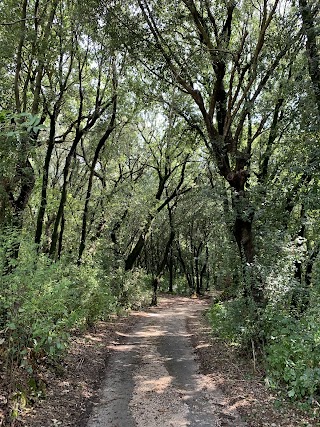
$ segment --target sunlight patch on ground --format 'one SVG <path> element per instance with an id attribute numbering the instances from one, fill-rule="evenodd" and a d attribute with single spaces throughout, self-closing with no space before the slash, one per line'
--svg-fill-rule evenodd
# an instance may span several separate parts
<path id="1" fill-rule="evenodd" d="M 208 343 L 206 344 L 200 344 L 195 347 L 197 349 L 206 348 L 210 347 L 210 344 Z"/>
<path id="2" fill-rule="evenodd" d="M 98 336 L 93 336 L 88 334 L 84 336 L 85 340 L 95 342 L 101 342 L 102 340 L 102 338 Z"/>
<path id="3" fill-rule="evenodd" d="M 125 352 L 130 351 L 134 349 L 135 349 L 135 345 L 127 345 L 129 344 L 124 345 L 117 343 L 112 343 L 112 345 L 111 346 L 107 346 L 107 348 L 113 351 L 120 352 Z"/>
<path id="4" fill-rule="evenodd" d="M 144 331 L 139 332 L 135 334 L 134 335 L 134 336 L 143 338 L 152 337 L 158 337 L 162 336 L 166 334 L 166 331 L 156 330 L 147 329 Z"/>
<path id="5" fill-rule="evenodd" d="M 145 380 L 144 377 L 136 377 L 136 379 L 139 383 L 139 387 L 137 388 L 137 392 L 147 393 L 149 392 L 162 393 L 167 389 L 165 388 L 169 387 L 172 382 L 172 377 L 170 376 L 164 376 L 157 379 L 153 379 Z"/>
<path id="6" fill-rule="evenodd" d="M 164 365 L 164 361 L 154 345 L 150 344 L 146 347 L 141 347 L 142 351 L 141 355 L 142 363 L 134 378 L 135 384 L 132 399 L 129 406 L 137 427 L 157 427 L 161 426 L 170 427 L 186 427 L 189 425 L 188 418 L 189 411 L 188 406 L 182 399 L 181 394 L 174 388 L 172 383 L 173 379 L 169 374 Z"/>

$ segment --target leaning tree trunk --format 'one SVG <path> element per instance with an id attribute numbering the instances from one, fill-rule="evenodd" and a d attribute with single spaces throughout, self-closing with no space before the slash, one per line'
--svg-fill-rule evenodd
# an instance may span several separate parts
<path id="1" fill-rule="evenodd" d="M 303 26 L 303 30 L 305 34 L 307 39 L 306 44 L 306 48 L 308 57 L 309 73 L 312 82 L 319 114 L 320 114 L 320 52 L 319 47 L 317 42 L 317 38 L 318 30 L 314 20 L 313 10 L 311 4 L 308 0 L 299 0 L 300 13 L 302 18 Z M 317 3 L 312 1 L 313 4 Z"/>
<path id="2" fill-rule="evenodd" d="M 129 271 L 132 270 L 137 259 L 141 253 L 142 249 L 144 248 L 145 242 L 148 237 L 149 236 L 151 227 L 154 220 L 154 216 L 150 214 L 146 223 L 142 231 L 141 232 L 137 241 L 130 253 L 128 255 L 125 261 L 125 271 Z"/>
<path id="3" fill-rule="evenodd" d="M 87 231 L 87 225 L 89 210 L 89 205 L 91 198 L 92 189 L 95 170 L 99 157 L 100 153 L 109 137 L 114 129 L 116 116 L 117 104 L 117 97 L 115 94 L 113 102 L 113 110 L 109 125 L 107 129 L 99 141 L 96 148 L 90 169 L 90 173 L 89 177 L 85 203 L 82 220 L 81 238 L 79 247 L 78 258 L 78 265 L 82 264 L 81 263 L 82 257 L 86 245 Z M 113 88 L 116 89 L 116 87 Z"/>
<path id="4" fill-rule="evenodd" d="M 125 261 L 125 271 L 132 270 L 136 261 L 140 255 L 143 248 L 148 237 L 149 237 L 152 224 L 157 214 L 161 212 L 172 200 L 176 200 L 179 194 L 183 194 L 191 189 L 191 187 L 184 191 L 180 192 L 182 186 L 184 182 L 185 175 L 185 171 L 189 154 L 185 159 L 181 169 L 179 181 L 175 188 L 170 195 L 167 195 L 163 202 L 158 207 L 155 214 L 149 214 L 145 225 L 143 228 L 135 245 L 127 257 Z M 164 179 L 166 180 L 172 175 L 168 174 L 163 180 L 163 178 L 159 180 L 158 189 L 156 195 L 156 200 L 160 201 L 164 188 Z"/>

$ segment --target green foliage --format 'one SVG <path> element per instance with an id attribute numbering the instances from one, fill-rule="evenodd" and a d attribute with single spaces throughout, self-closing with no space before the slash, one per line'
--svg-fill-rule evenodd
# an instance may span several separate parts
<path id="1" fill-rule="evenodd" d="M 121 311 L 131 309 L 138 309 L 149 304 L 151 300 L 151 293 L 150 278 L 143 269 L 137 269 L 126 272 L 120 267 L 110 275 L 110 289 L 113 295 L 116 299 L 118 303 L 117 307 L 117 311 Z"/>
<path id="2" fill-rule="evenodd" d="M 251 300 L 241 297 L 239 297 L 229 301 L 215 303 L 209 310 L 207 314 L 208 319 L 213 329 L 213 333 L 223 339 L 228 341 L 244 350 L 251 348 L 252 340 L 257 341 L 261 341 L 262 337 L 260 325 L 257 319 L 257 310 Z"/>
<path id="3" fill-rule="evenodd" d="M 12 138 L 11 143 L 16 144 L 24 137 L 31 134 L 37 134 L 41 130 L 45 129 L 45 126 L 41 122 L 41 118 L 36 115 L 29 113 L 12 113 L 8 111 L 4 110 L 0 110 L 0 138 L 3 139 L 8 138 L 6 139 Z"/>
<path id="4" fill-rule="evenodd" d="M 190 295 L 190 288 L 186 278 L 184 275 L 178 275 L 174 278 L 173 285 L 173 294 L 180 295 Z M 164 276 L 160 278 L 159 285 L 159 291 L 166 293 L 168 291 L 169 287 L 169 277 L 168 275 L 164 275 Z"/>
<path id="5" fill-rule="evenodd" d="M 277 305 L 269 304 L 264 312 L 257 319 L 257 313 L 252 304 L 242 298 L 238 298 L 231 301 L 215 303 L 210 309 L 207 315 L 214 334 L 242 349 L 249 350 L 251 345 L 257 343 L 263 344 L 263 357 L 259 362 L 264 363 L 267 373 L 266 382 L 272 389 L 285 390 L 286 395 L 292 399 L 303 399 L 311 402 L 312 398 L 319 396 L 320 392 L 320 329 L 318 320 L 320 309 L 319 305 L 309 309 L 302 317 L 298 318 L 278 304 Z"/>
<path id="6" fill-rule="evenodd" d="M 40 359 L 55 362 L 65 353 L 72 330 L 88 327 L 112 314 L 138 308 L 151 301 L 151 276 L 158 276 L 170 232 L 175 234 L 170 251 L 170 271 L 174 280 L 174 293 L 188 293 L 201 283 L 203 291 L 207 286 L 221 292 L 221 301 L 209 310 L 208 317 L 216 334 L 245 350 L 258 343 L 265 357 L 271 387 L 285 387 L 288 395 L 295 398 L 314 396 L 319 390 L 319 305 L 310 303 L 319 299 L 317 288 L 320 279 L 319 208 L 319 116 L 304 45 L 301 41 L 301 17 L 293 1 L 275 9 L 267 2 L 204 2 L 168 1 L 112 2 L 27 1 L 25 19 L 22 2 L 3 0 L 0 5 L 0 73 L 0 226 L 16 224 L 16 231 L 0 229 L 0 343 L 8 363 L 19 364 L 31 373 Z M 126 272 L 121 267 L 140 236 L 145 248 L 135 260 L 136 271 Z M 95 150 L 112 117 L 112 100 L 117 94 L 117 108 L 112 133 L 100 151 Z M 250 298 L 244 298 L 252 289 L 263 292 L 267 307 L 256 307 Z M 247 224 L 242 247 L 235 242 L 235 219 Z M 52 241 L 59 233 L 59 261 L 53 262 L 47 257 Z M 87 239 L 81 265 L 76 267 L 81 236 Z M 243 262 L 244 246 L 252 244 L 252 254 Z M 35 231 L 40 227 L 39 248 L 33 246 Z M 149 22 L 159 27 L 151 31 L 143 17 L 143 6 Z M 90 196 L 88 181 L 90 171 L 94 172 Z M 124 24 L 119 37 L 119 16 Z M 23 400 L 24 390 L 16 394 Z M 169 288 L 165 280 L 160 288 Z"/>
<path id="7" fill-rule="evenodd" d="M 37 256 L 34 246 L 27 239 L 20 242 L 20 250 L 19 259 L 15 260 L 11 259 L 12 273 L 2 276 L 0 294 L 0 311 L 1 343 L 7 350 L 7 358 L 25 368 L 31 373 L 37 361 L 44 358 L 49 361 L 58 360 L 63 354 L 68 345 L 70 334 L 73 330 L 93 325 L 97 320 L 106 320 L 112 314 L 124 308 L 137 308 L 146 303 L 151 294 L 147 290 L 147 276 L 140 270 L 130 273 L 124 273 L 120 270 L 113 275 L 108 276 L 99 268 L 88 261 L 80 266 L 75 266 L 66 260 L 62 260 L 54 263 L 44 255 Z M 2 246 L 2 260 L 7 254 L 7 249 Z M 7 235 L 6 244 L 11 241 Z"/>
<path id="8" fill-rule="evenodd" d="M 320 306 L 316 311 L 309 313 L 302 319 L 296 319 L 288 313 L 283 312 L 273 313 L 273 316 L 268 318 L 269 326 L 271 326 L 266 349 L 267 384 L 274 388 L 284 388 L 289 398 L 296 399 L 301 399 L 312 398 L 320 395 L 320 341 L 319 312 Z"/>

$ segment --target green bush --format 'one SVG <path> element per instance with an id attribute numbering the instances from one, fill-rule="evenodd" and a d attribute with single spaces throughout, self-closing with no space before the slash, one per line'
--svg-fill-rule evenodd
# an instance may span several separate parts
<path id="1" fill-rule="evenodd" d="M 282 306 L 269 304 L 259 317 L 254 310 L 254 306 L 241 297 L 232 301 L 215 303 L 210 309 L 207 315 L 214 334 L 236 345 L 242 349 L 249 349 L 252 342 L 263 344 L 261 348 L 263 357 L 260 361 L 265 364 L 266 372 L 266 382 L 272 389 L 284 390 L 290 399 L 310 399 L 320 395 L 320 329 L 319 320 L 320 307 L 316 305 L 312 307 L 301 317 L 297 318 Z"/>
<path id="2" fill-rule="evenodd" d="M 110 286 L 111 291 L 117 300 L 117 305 L 118 311 L 132 309 L 137 309 L 150 304 L 152 291 L 151 286 L 151 279 L 145 272 L 143 269 L 136 269 L 132 271 L 125 272 L 122 268 L 119 268 L 113 272 L 109 274 Z"/>
<path id="3" fill-rule="evenodd" d="M 284 387 L 288 396 L 295 399 L 307 398 L 311 398 L 320 393 L 320 335 L 319 314 L 315 315 L 311 313 L 307 314 L 303 319 L 297 319 L 291 316 L 279 313 L 272 318 L 272 326 L 266 348 L 267 383 L 273 388 L 277 388 Z"/>
<path id="4" fill-rule="evenodd" d="M 141 270 L 126 272 L 120 269 L 108 274 L 89 258 L 79 267 L 65 260 L 53 262 L 44 255 L 38 256 L 33 245 L 22 239 L 20 243 L 20 251 L 18 260 L 13 260 L 11 273 L 3 274 L 0 286 L 0 343 L 3 347 L 10 363 L 19 364 L 31 372 L 38 359 L 52 361 L 58 360 L 67 348 L 70 334 L 73 330 L 93 325 L 98 320 L 106 320 L 114 313 L 130 309 L 137 309 L 151 301 L 151 293 L 150 278 Z M 2 251 L 2 261 L 7 253 L 5 246 Z"/>
<path id="5" fill-rule="evenodd" d="M 97 320 L 106 318 L 116 309 L 116 299 L 111 295 L 107 280 L 100 280 L 99 271 L 90 266 L 75 267 L 66 265 L 62 262 L 52 263 L 45 257 L 39 257 L 36 264 L 20 262 L 12 273 L 3 278 L 1 293 L 1 306 L 2 330 L 5 331 L 11 358 L 25 362 L 27 355 L 35 357 L 59 358 L 64 351 L 68 343 L 69 334 L 72 329 L 84 327 L 92 324 Z"/>
<path id="6" fill-rule="evenodd" d="M 213 329 L 213 333 L 221 338 L 230 342 L 244 350 L 251 348 L 252 344 L 252 340 L 256 342 L 261 341 L 263 336 L 260 323 L 257 318 L 257 310 L 256 310 L 253 302 L 249 299 L 238 297 L 233 300 L 217 303 L 212 306 L 207 313 L 208 319 Z"/>
<path id="7" fill-rule="evenodd" d="M 5 350 L 4 352 L 11 364 L 20 364 L 30 371 L 38 359 L 57 360 L 64 352 L 68 344 L 70 332 L 75 329 L 83 328 L 100 319 L 106 319 L 117 310 L 118 299 L 111 293 L 110 278 L 106 277 L 101 269 L 89 262 L 80 266 L 76 266 L 64 260 L 53 262 L 44 255 L 38 256 L 34 247 L 30 242 L 21 239 L 19 258 L 12 261 L 12 272 L 2 275 L 0 285 L 0 342 Z M 3 258 L 9 253 L 4 244 L 2 250 L 2 267 L 6 266 Z M 10 245 L 9 239 L 6 239 L 5 245 Z"/>

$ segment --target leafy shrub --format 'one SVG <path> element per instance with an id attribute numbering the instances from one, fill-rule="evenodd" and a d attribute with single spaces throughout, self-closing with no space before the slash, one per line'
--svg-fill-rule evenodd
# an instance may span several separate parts
<path id="1" fill-rule="evenodd" d="M 71 334 L 80 329 L 84 329 L 100 320 L 107 320 L 111 314 L 118 313 L 124 310 L 139 308 L 151 300 L 150 278 L 141 270 L 126 273 L 121 269 L 107 273 L 102 264 L 88 256 L 80 267 L 66 259 L 54 262 L 45 255 L 38 255 L 33 243 L 21 233 L 8 230 L 0 236 L 0 353 L 7 376 L 7 383 L 11 390 L 11 415 L 14 419 L 19 414 L 19 409 L 33 400 L 44 396 L 46 387 L 42 379 L 41 371 L 44 364 L 55 368 L 57 372 L 61 371 L 60 362 L 68 346 Z M 19 246 L 19 257 L 14 256 L 14 250 Z"/>
<path id="2" fill-rule="evenodd" d="M 212 327 L 214 334 L 244 349 L 251 348 L 252 340 L 259 341 L 262 337 L 262 332 L 259 321 L 257 319 L 256 310 L 253 302 L 249 299 L 241 297 L 229 301 L 219 302 L 213 305 L 207 313 L 208 319 Z"/>
<path id="3" fill-rule="evenodd" d="M 130 309 L 138 309 L 146 305 L 150 304 L 151 298 L 151 281 L 149 276 L 141 269 L 136 269 L 132 271 L 125 272 L 122 268 L 119 268 L 110 274 L 110 288 L 112 293 L 118 301 L 117 305 L 118 311 Z"/>
<path id="4" fill-rule="evenodd" d="M 78 267 L 63 261 L 53 263 L 45 256 L 38 256 L 32 245 L 22 242 L 19 258 L 11 274 L 3 275 L 0 287 L 0 326 L 3 333 L 0 339 L 3 347 L 7 349 L 7 355 L 13 363 L 19 363 L 31 371 L 35 361 L 40 358 L 51 360 L 59 359 L 68 345 L 70 330 L 92 324 L 99 319 L 105 319 L 116 310 L 117 300 L 111 293 L 109 281 L 97 267 L 93 267 L 90 263 Z"/>
<path id="5" fill-rule="evenodd" d="M 318 318 L 319 315 L 309 313 L 305 318 L 299 320 L 285 313 L 279 313 L 272 318 L 272 327 L 266 348 L 267 383 L 273 388 L 284 387 L 288 396 L 296 399 L 307 398 L 311 398 L 320 393 L 320 328 Z"/>
<path id="6" fill-rule="evenodd" d="M 320 331 L 319 320 L 320 307 L 316 305 L 312 307 L 302 317 L 297 318 L 282 306 L 275 304 L 269 304 L 264 312 L 260 312 L 259 319 L 255 313 L 254 307 L 243 298 L 239 298 L 231 301 L 215 303 L 210 309 L 207 315 L 214 334 L 238 346 L 242 349 L 249 349 L 252 341 L 263 343 L 263 350 L 266 372 L 267 372 L 266 383 L 273 389 L 284 389 L 288 397 L 294 399 L 311 399 L 320 394 Z"/>

